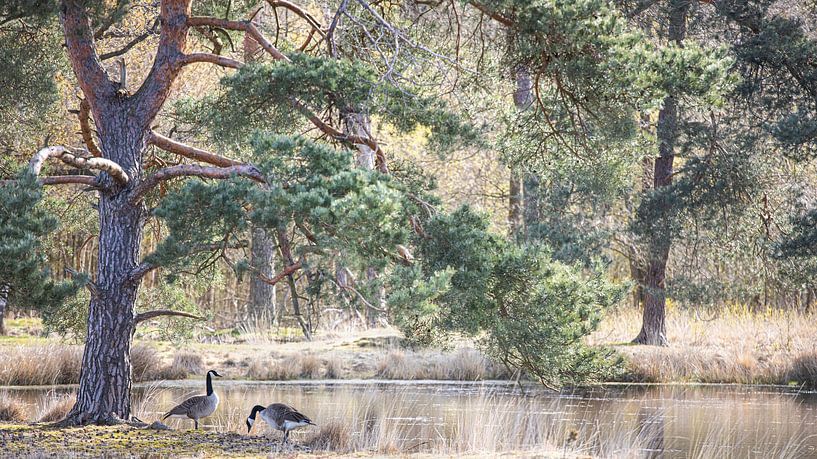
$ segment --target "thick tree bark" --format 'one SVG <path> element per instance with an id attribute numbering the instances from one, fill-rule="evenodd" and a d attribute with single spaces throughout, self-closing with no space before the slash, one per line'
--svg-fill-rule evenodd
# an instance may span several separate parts
<path id="1" fill-rule="evenodd" d="M 249 300 L 250 314 L 257 318 L 267 318 L 271 324 L 277 323 L 276 296 L 276 286 L 263 281 L 259 276 L 255 275 L 250 279 Z M 273 278 L 275 274 L 275 251 L 276 247 L 274 238 L 269 235 L 267 231 L 261 228 L 254 228 L 252 232 L 251 253 L 251 265 L 253 269 L 267 278 Z"/>
<path id="2" fill-rule="evenodd" d="M 85 3 L 78 0 L 63 0 L 62 17 L 66 48 L 70 62 L 97 126 L 102 158 L 95 159 L 107 161 L 119 168 L 128 180 L 123 180 L 113 167 L 100 167 L 99 231 L 97 275 L 89 307 L 87 333 L 76 403 L 62 423 L 66 425 L 115 423 L 130 418 L 131 370 L 130 353 L 133 334 L 137 323 L 135 305 L 141 277 L 133 275 L 139 265 L 142 228 L 148 213 L 141 202 L 131 200 L 131 191 L 143 181 L 143 161 L 152 122 L 163 105 L 178 74 L 188 31 L 187 22 L 190 11 L 190 0 L 162 0 L 161 5 L 161 34 L 152 69 L 136 94 L 130 95 L 128 88 L 111 81 L 100 63 Z"/>
<path id="3" fill-rule="evenodd" d="M 105 424 L 114 423 L 130 418 L 131 371 L 130 350 L 136 323 L 135 305 L 139 283 L 131 280 L 130 275 L 139 263 L 142 232 L 146 212 L 143 206 L 131 204 L 126 188 L 110 187 L 100 194 L 98 210 L 100 224 L 97 275 L 94 294 L 90 302 L 86 342 L 83 357 L 77 401 L 63 424 Z M 132 179 L 131 184 L 138 182 L 142 174 L 142 157 L 145 150 L 148 132 L 145 128 L 129 122 L 126 102 L 122 101 L 109 107 L 104 117 L 98 118 L 102 147 L 109 159 L 120 165 Z"/>
<path id="4" fill-rule="evenodd" d="M 663 346 L 669 343 L 666 335 L 665 312 L 666 298 L 665 287 L 666 269 L 672 238 L 668 228 L 662 228 L 656 234 L 652 234 L 647 249 L 646 271 L 644 273 L 644 305 L 642 327 L 638 336 L 634 339 L 632 343 Z M 672 185 L 672 180 L 675 144 L 678 136 L 678 102 L 675 94 L 670 94 L 665 100 L 659 115 L 657 130 L 659 154 L 654 163 L 653 189 L 657 190 Z M 670 5 L 670 16 L 668 33 L 669 39 L 681 46 L 686 33 L 686 19 L 691 0 L 671 0 Z M 663 199 L 655 199 L 653 213 L 666 216 L 671 203 Z M 669 222 L 660 222 L 666 227 Z"/>

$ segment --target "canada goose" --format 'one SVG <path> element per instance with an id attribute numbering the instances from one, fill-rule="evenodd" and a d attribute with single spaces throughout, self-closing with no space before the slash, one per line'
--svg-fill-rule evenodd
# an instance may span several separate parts
<path id="1" fill-rule="evenodd" d="M 181 403 L 164 415 L 163 420 L 171 416 L 185 416 L 194 420 L 195 429 L 198 429 L 198 420 L 210 416 L 216 409 L 219 403 L 219 399 L 212 386 L 212 376 L 221 377 L 214 369 L 207 372 L 206 381 L 206 395 L 199 395 L 191 397 Z"/>
<path id="2" fill-rule="evenodd" d="M 289 432 L 292 430 L 309 425 L 316 425 L 307 417 L 293 408 L 287 405 L 279 403 L 275 403 L 265 407 L 258 405 L 254 406 L 246 422 L 248 427 L 248 433 L 250 432 L 254 423 L 256 418 L 256 414 L 260 413 L 261 418 L 270 426 L 284 433 L 283 442 L 287 443 Z"/>

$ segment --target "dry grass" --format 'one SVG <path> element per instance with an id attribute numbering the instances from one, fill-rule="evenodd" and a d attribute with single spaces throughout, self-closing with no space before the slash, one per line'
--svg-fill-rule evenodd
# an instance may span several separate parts
<path id="1" fill-rule="evenodd" d="M 76 402 L 76 396 L 72 394 L 73 395 L 61 395 L 48 398 L 45 404 L 41 410 L 38 418 L 38 422 L 56 422 L 64 419 Z"/>
<path id="2" fill-rule="evenodd" d="M 507 373 L 504 369 L 489 360 L 477 350 L 464 348 L 452 354 L 445 354 L 437 352 L 414 352 L 399 350 L 393 350 L 384 355 L 377 365 L 377 376 L 386 379 L 411 380 L 445 380 L 474 381 L 490 379 L 502 379 L 507 377 Z"/>
<path id="3" fill-rule="evenodd" d="M 258 359 L 252 360 L 247 370 L 246 377 L 250 379 L 259 380 L 269 380 L 276 381 L 291 380 L 299 378 L 302 370 L 300 357 L 296 355 L 288 357 L 277 361 L 270 359 Z"/>
<path id="4" fill-rule="evenodd" d="M 327 423 L 321 426 L 319 432 L 315 434 L 306 441 L 306 445 L 315 450 L 325 450 L 339 452 L 347 452 L 351 450 L 352 446 L 352 437 L 353 433 L 348 423 L 342 421 L 334 420 Z"/>
<path id="5" fill-rule="evenodd" d="M 772 310 L 762 313 L 755 313 L 743 308 L 728 309 L 713 317 L 669 306 L 667 318 L 668 347 L 640 346 L 628 345 L 629 340 L 636 336 L 641 322 L 640 312 L 628 307 L 610 313 L 590 339 L 591 344 L 612 345 L 626 357 L 628 379 L 641 382 L 687 382 L 765 384 L 786 384 L 794 382 L 813 387 L 817 386 L 817 323 L 813 317 L 793 312 Z"/>
<path id="6" fill-rule="evenodd" d="M 130 357 L 132 366 L 132 374 L 135 381 L 139 382 L 153 380 L 157 378 L 160 366 L 161 358 L 158 352 L 153 346 L 142 344 L 135 344 L 131 349 L 131 353 Z"/>
<path id="7" fill-rule="evenodd" d="M 7 422 L 26 422 L 26 411 L 24 403 L 5 394 L 0 396 L 0 421 Z"/>
<path id="8" fill-rule="evenodd" d="M 249 379 L 258 380 L 281 381 L 299 379 L 320 379 L 324 377 L 330 378 L 329 373 L 338 371 L 336 367 L 324 370 L 324 361 L 312 353 L 291 355 L 278 359 L 270 358 L 252 359 L 249 363 L 245 376 Z"/>
<path id="9" fill-rule="evenodd" d="M 336 355 L 324 360 L 325 372 L 325 377 L 328 379 L 342 379 L 344 374 L 343 369 Z"/>
<path id="10" fill-rule="evenodd" d="M 187 351 L 182 351 L 175 354 L 171 363 L 163 368 L 158 373 L 158 379 L 173 380 L 180 379 L 184 379 L 192 375 L 199 375 L 204 373 L 204 362 L 202 356 L 199 354 Z"/>
<path id="11" fill-rule="evenodd" d="M 35 346 L 16 346 L 0 347 L 0 362 L 7 362 L 0 366 L 0 385 L 44 385 L 77 383 L 79 378 L 82 350 L 80 346 L 50 345 L 39 345 Z"/>

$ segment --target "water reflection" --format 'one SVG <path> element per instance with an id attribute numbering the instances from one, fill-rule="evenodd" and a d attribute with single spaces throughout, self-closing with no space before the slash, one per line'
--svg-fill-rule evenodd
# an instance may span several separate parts
<path id="1" fill-rule="evenodd" d="M 678 458 L 683 457 L 817 457 L 817 439 L 814 435 L 817 395 L 783 388 L 727 386 L 608 386 L 555 393 L 531 386 L 523 394 L 511 384 L 494 383 L 332 382 L 258 383 L 220 381 L 216 386 L 222 401 L 216 414 L 202 422 L 203 428 L 246 433 L 245 420 L 253 404 L 289 403 L 320 424 L 343 423 L 350 425 L 355 448 L 406 452 L 501 451 L 563 448 L 604 457 Z M 138 417 L 150 423 L 184 398 L 204 391 L 203 380 L 136 386 L 134 403 Z M 42 390 L 13 390 L 11 395 L 26 398 L 35 417 Z M 192 428 L 192 420 L 168 420 L 173 427 Z M 260 426 L 252 431 L 279 438 L 280 434 Z M 292 436 L 297 441 L 311 435 L 306 429 Z"/>

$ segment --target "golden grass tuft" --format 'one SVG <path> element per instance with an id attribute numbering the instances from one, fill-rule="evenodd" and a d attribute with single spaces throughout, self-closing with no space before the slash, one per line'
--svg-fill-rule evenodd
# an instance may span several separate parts
<path id="1" fill-rule="evenodd" d="M 352 430 L 348 423 L 338 420 L 334 420 L 328 422 L 320 427 L 320 430 L 306 441 L 306 445 L 315 450 L 323 450 L 337 452 L 349 452 L 352 448 Z"/>
<path id="2" fill-rule="evenodd" d="M 37 422 L 56 422 L 65 418 L 76 402 L 76 396 L 72 394 L 73 395 L 61 395 L 50 398 L 42 409 Z"/>
<path id="3" fill-rule="evenodd" d="M 301 373 L 300 359 L 296 356 L 291 356 L 279 361 L 275 361 L 271 359 L 256 359 L 252 360 L 248 367 L 246 374 L 246 378 L 257 380 L 269 380 L 280 381 L 297 379 Z"/>
<path id="4" fill-rule="evenodd" d="M 22 401 L 15 399 L 7 395 L 0 395 L 0 421 L 5 422 L 27 422 L 25 405 Z"/>
<path id="5" fill-rule="evenodd" d="M 131 349 L 131 356 L 132 372 L 134 380 L 138 382 L 153 380 L 158 378 L 161 358 L 155 347 L 144 344 L 135 344 Z"/>
<path id="6" fill-rule="evenodd" d="M 322 377 L 322 373 L 323 365 L 321 360 L 313 354 L 306 354 L 300 357 L 300 378 L 318 379 Z"/>
<path id="7" fill-rule="evenodd" d="M 338 356 L 333 356 L 325 360 L 324 359 L 325 374 L 325 378 L 330 379 L 342 379 L 344 375 L 342 366 L 338 360 Z"/>
<path id="8" fill-rule="evenodd" d="M 204 374 L 204 361 L 200 354 L 187 351 L 183 351 L 175 354 L 171 363 L 160 370 L 158 374 L 159 379 L 172 380 L 184 379 L 193 374 Z"/>
<path id="9" fill-rule="evenodd" d="M 50 345 L 33 345 L 29 346 L 0 347 L 0 362 L 6 362 L 11 364 L 0 365 L 0 386 L 70 384 L 79 382 L 82 350 L 80 346 Z"/>

